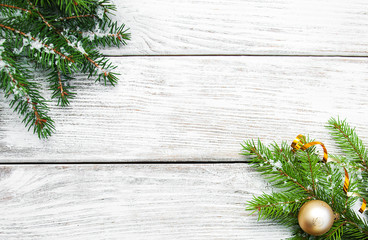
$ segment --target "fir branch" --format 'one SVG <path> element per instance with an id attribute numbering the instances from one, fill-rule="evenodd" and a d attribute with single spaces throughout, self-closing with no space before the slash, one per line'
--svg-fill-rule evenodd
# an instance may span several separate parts
<path id="1" fill-rule="evenodd" d="M 53 92 L 52 98 L 56 98 L 58 99 L 58 103 L 57 104 L 63 107 L 68 105 L 70 104 L 69 99 L 73 99 L 75 95 L 76 94 L 70 91 L 71 87 L 66 85 L 65 82 L 74 79 L 69 76 L 61 73 L 61 72 L 57 65 L 55 63 L 54 69 L 48 75 L 48 80 L 50 83 L 50 89 L 54 91 Z"/>
<path id="2" fill-rule="evenodd" d="M 115 46 L 126 45 L 126 40 L 130 40 L 130 34 L 126 32 L 130 29 L 124 29 L 125 25 L 123 25 L 119 27 L 111 27 L 110 32 L 111 33 L 106 33 L 86 32 L 78 31 L 77 33 L 82 35 L 84 37 L 89 38 L 89 42 L 94 45 L 97 46 L 104 46 L 102 47 L 110 46 L 108 47 Z"/>
<path id="3" fill-rule="evenodd" d="M 306 188 L 302 184 L 292 177 L 282 169 L 278 167 L 272 166 L 271 162 L 263 155 L 265 155 L 271 158 L 273 157 L 271 151 L 266 147 L 258 140 L 258 142 L 257 147 L 254 142 L 255 141 L 248 141 L 244 142 L 244 146 L 242 143 L 243 151 L 243 155 L 252 155 L 257 157 L 253 159 L 253 163 L 257 166 L 259 170 L 263 170 L 266 174 L 275 176 L 276 178 L 281 176 L 284 177 L 281 182 L 281 185 L 284 181 L 291 182 L 298 188 L 312 196 L 316 195 L 311 191 Z M 269 166 L 270 167 L 263 167 L 259 165 L 261 163 L 257 161 L 257 159 Z"/>
<path id="4" fill-rule="evenodd" d="M 358 175 L 359 179 L 358 184 L 358 191 L 364 198 L 368 199 L 368 189 L 365 184 L 368 180 L 368 168 L 367 164 L 368 156 L 368 150 L 364 145 L 362 140 L 358 136 L 354 128 L 350 127 L 346 120 L 331 118 L 328 122 L 327 128 L 330 130 L 331 135 L 338 145 L 346 155 L 346 158 L 342 156 L 336 156 L 335 158 L 339 161 L 346 167 L 352 169 L 349 171 L 355 171 Z M 349 165 L 347 159 L 351 159 L 350 163 Z"/>
<path id="5" fill-rule="evenodd" d="M 301 235 L 295 235 L 289 238 L 286 239 L 288 240 L 306 240 L 310 239 L 306 237 Z"/>
<path id="6" fill-rule="evenodd" d="M 0 3 L 0 6 L 19 10 L 30 13 L 32 12 L 30 10 L 15 6 L 11 5 L 3 4 Z"/>
<path id="7" fill-rule="evenodd" d="M 6 25 L 0 24 L 0 27 L 10 30 L 23 36 L 29 39 L 31 39 L 36 42 L 38 42 L 44 46 L 45 47 L 51 50 L 62 57 L 73 63 L 76 62 L 73 59 L 63 54 L 54 48 L 50 47 L 49 45 L 42 42 L 34 37 L 27 34 L 21 31 Z"/>
<path id="8" fill-rule="evenodd" d="M 311 199 L 312 197 L 308 196 L 310 197 L 308 197 L 301 199 L 292 200 L 277 202 L 272 203 L 268 202 L 266 203 L 268 204 L 261 204 L 260 205 L 259 200 L 255 201 L 255 205 L 253 207 L 254 209 L 258 209 L 258 211 L 260 211 L 264 208 L 273 207 L 282 205 L 283 207 L 286 204 L 296 204 L 302 202 L 304 202 Z"/>
<path id="9" fill-rule="evenodd" d="M 6 90 L 8 94 L 5 95 L 8 99 L 12 94 L 13 98 L 9 104 L 14 110 L 14 111 L 23 116 L 23 121 L 29 128 L 27 129 L 33 128 L 34 132 L 41 138 L 46 138 L 51 135 L 54 130 L 54 125 L 52 120 L 47 115 L 48 108 L 45 104 L 45 100 L 39 93 L 37 89 L 38 85 L 26 80 L 30 76 L 25 72 L 20 70 L 19 66 L 17 66 L 15 62 L 12 62 L 11 55 L 3 53 L 3 61 L 9 62 L 9 65 L 1 71 L 1 76 L 3 80 L 0 87 Z M 5 70 L 10 67 L 12 69 Z"/>
<path id="10" fill-rule="evenodd" d="M 77 14 L 90 11 L 90 7 L 94 5 L 98 1 L 92 0 L 88 0 L 90 1 L 84 0 L 36 0 L 34 5 L 39 5 L 46 8 L 51 7 L 55 5 L 60 9 L 60 11 L 64 12 L 72 16 L 73 14 Z"/>
<path id="11" fill-rule="evenodd" d="M 103 72 L 103 73 L 106 78 L 109 74 L 109 72 L 108 72 L 104 69 L 92 59 L 85 53 L 83 55 L 85 56 L 87 60 L 99 70 Z"/>
<path id="12" fill-rule="evenodd" d="M 108 14 L 117 8 L 106 0 L 34 0 L 20 1 L 2 0 L 0 4 L 0 11 L 3 16 L 0 20 L 0 88 L 4 93 L 5 97 L 11 99 L 9 105 L 16 112 L 23 117 L 23 121 L 28 129 L 33 128 L 40 138 L 47 138 L 54 130 L 53 120 L 48 116 L 48 101 L 40 93 L 41 84 L 26 80 L 33 78 L 24 67 L 29 67 L 43 70 L 42 74 L 48 74 L 47 78 L 53 98 L 57 98 L 57 104 L 63 106 L 69 105 L 69 100 L 75 95 L 71 90 L 70 82 L 76 72 L 87 73 L 89 78 L 94 76 L 96 81 L 104 80 L 105 86 L 108 82 L 112 85 L 116 84 L 118 74 L 113 72 L 116 67 L 95 48 L 99 45 L 117 46 L 125 45 L 130 36 L 124 29 L 124 24 L 119 26 L 111 20 Z M 82 32 L 96 32 L 92 38 Z"/>
<path id="13" fill-rule="evenodd" d="M 110 82 L 113 86 L 116 82 L 116 79 L 112 76 L 110 74 L 110 72 L 109 72 L 101 66 L 98 63 L 88 56 L 88 54 L 73 44 L 72 44 L 70 40 L 60 32 L 53 26 L 48 22 L 47 22 L 43 16 L 33 4 L 28 0 L 28 1 L 30 5 L 36 12 L 41 18 L 46 25 L 50 28 L 53 28 L 57 34 L 64 38 L 70 47 L 71 46 L 78 51 L 82 53 L 85 58 L 101 72 L 103 73 L 103 76 L 105 80 L 105 85 L 106 83 L 106 79 L 109 79 Z M 118 36 L 119 40 L 121 40 L 120 36 Z M 121 32 L 117 33 L 120 34 L 120 33 Z"/>
<path id="14" fill-rule="evenodd" d="M 44 17 L 40 12 L 34 5 L 30 0 L 28 0 L 28 2 L 32 9 L 40 16 L 42 20 L 48 27 L 52 27 L 54 29 L 56 28 L 54 27 L 48 23 Z"/>
<path id="15" fill-rule="evenodd" d="M 18 88 L 20 88 L 20 84 L 15 80 L 13 76 L 10 72 L 11 71 L 6 71 L 6 72 L 11 80 L 17 87 Z M 5 70 L 6 69 L 10 67 L 7 65 L 4 66 Z M 0 60 L 3 61 L 3 59 Z"/>
<path id="16" fill-rule="evenodd" d="M 28 98 L 29 105 L 30 104 L 31 104 L 36 118 L 35 123 L 35 125 L 37 125 L 42 128 L 44 127 L 44 125 L 47 121 L 47 119 L 42 118 L 37 110 L 36 105 L 38 104 L 34 102 L 30 103 Z"/>
<path id="17" fill-rule="evenodd" d="M 271 144 L 271 148 L 264 146 L 261 142 L 247 141 L 243 144 L 243 155 L 247 155 L 252 157 L 252 165 L 269 179 L 271 184 L 284 192 L 280 193 L 264 194 L 258 196 L 254 196 L 252 200 L 248 202 L 247 210 L 258 211 L 259 219 L 272 219 L 288 226 L 292 226 L 295 230 L 293 237 L 290 239 L 347 239 L 351 240 L 360 239 L 368 239 L 368 222 L 362 215 L 358 214 L 355 205 L 359 197 L 345 193 L 343 189 L 343 167 L 345 167 L 349 173 L 350 182 L 348 192 L 359 193 L 364 196 L 368 191 L 366 185 L 368 179 L 368 175 L 363 165 L 360 157 L 367 153 L 362 142 L 357 139 L 354 131 L 346 124 L 337 131 L 339 135 L 340 140 L 346 144 L 342 147 L 349 149 L 347 152 L 356 158 L 352 160 L 349 154 L 348 157 L 332 155 L 332 158 L 336 161 L 330 161 L 326 163 L 322 163 L 314 147 L 292 154 L 289 147 L 283 142 L 280 146 L 275 143 Z M 303 203 L 312 199 L 318 199 L 323 201 L 330 205 L 335 213 L 339 214 L 339 219 L 337 219 L 329 231 L 323 235 L 318 237 L 313 237 L 305 233 L 297 224 L 297 217 L 299 209 Z M 287 178 L 281 172 L 285 173 L 296 182 L 289 181 L 285 181 Z M 334 133 L 337 127 L 333 125 Z"/>
<path id="18" fill-rule="evenodd" d="M 88 14 L 86 15 L 79 15 L 67 17 L 63 17 L 58 19 L 60 21 L 68 20 L 72 19 L 81 18 L 93 18 L 97 16 L 93 14 Z"/>
<path id="19" fill-rule="evenodd" d="M 64 97 L 68 95 L 67 92 L 64 91 L 63 86 L 61 79 L 61 74 L 58 68 L 57 70 L 58 78 L 58 82 L 59 84 L 58 89 L 60 89 L 60 93 L 62 98 L 66 98 Z"/>
<path id="20" fill-rule="evenodd" d="M 307 152 L 307 156 L 309 165 L 310 175 L 311 173 L 312 187 L 313 192 L 315 195 L 316 190 L 316 186 L 314 176 L 312 167 L 312 163 L 311 158 L 309 152 Z"/>
<path id="21" fill-rule="evenodd" d="M 368 226 L 366 221 L 361 219 L 360 217 L 356 216 L 356 214 L 350 211 L 346 214 L 345 218 L 346 220 L 346 225 L 350 225 L 346 232 L 347 232 L 346 236 L 347 235 L 353 238 L 354 238 L 358 236 L 360 237 L 355 239 L 368 239 Z M 353 226 L 353 228 L 349 227 L 352 226 Z"/>
<path id="22" fill-rule="evenodd" d="M 274 219 L 278 218 L 282 216 L 288 216 L 291 214 L 295 214 L 296 212 L 304 203 L 312 198 L 311 196 L 301 198 L 293 192 L 283 192 L 285 193 L 280 193 L 264 194 L 260 196 L 253 198 L 249 203 L 247 210 L 256 211 L 258 210 L 259 219 Z"/>
<path id="23" fill-rule="evenodd" d="M 345 224 L 346 226 L 347 221 L 338 221 L 340 222 L 335 222 L 333 226 L 331 228 L 326 234 L 326 238 L 329 239 L 335 239 L 333 240 L 341 239 L 342 234 L 343 235 L 344 230 L 343 228 Z"/>
<path id="24" fill-rule="evenodd" d="M 342 120 L 333 118 L 331 118 L 328 122 L 327 128 L 330 129 L 330 133 L 333 138 L 339 146 L 348 157 L 353 159 L 355 163 L 359 163 L 363 165 L 366 172 L 368 169 L 366 162 L 368 158 L 368 151 L 364 146 L 362 141 L 357 135 L 354 128 L 351 128 L 346 122 L 346 120 Z"/>

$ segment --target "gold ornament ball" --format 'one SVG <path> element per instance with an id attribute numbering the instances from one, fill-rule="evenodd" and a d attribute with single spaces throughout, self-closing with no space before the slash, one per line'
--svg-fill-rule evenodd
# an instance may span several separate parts
<path id="1" fill-rule="evenodd" d="M 326 202 L 319 200 L 311 200 L 303 205 L 300 209 L 298 216 L 298 221 L 301 228 L 307 233 L 314 236 L 319 236 L 329 231 L 333 224 L 335 216 L 330 206 Z"/>

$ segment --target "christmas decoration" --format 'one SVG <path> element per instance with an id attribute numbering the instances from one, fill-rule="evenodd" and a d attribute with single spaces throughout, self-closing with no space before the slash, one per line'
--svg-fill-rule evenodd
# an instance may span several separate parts
<path id="1" fill-rule="evenodd" d="M 265 193 L 259 196 L 254 196 L 247 206 L 247 210 L 258 212 L 259 219 L 270 219 L 290 227 L 294 235 L 289 239 L 368 239 L 368 224 L 365 211 L 368 194 L 368 189 L 366 185 L 368 178 L 368 151 L 356 134 L 355 129 L 350 127 L 346 122 L 338 119 L 330 118 L 327 127 L 330 131 L 331 135 L 343 153 L 339 155 L 328 154 L 325 145 L 321 142 L 312 140 L 299 134 L 291 145 L 285 141 L 280 144 L 274 143 L 266 147 L 260 140 L 256 142 L 252 140 L 245 141 L 243 145 L 243 154 L 251 158 L 252 166 L 268 179 L 273 186 L 280 189 L 269 194 Z M 321 148 L 323 150 L 322 155 L 318 153 Z"/>
<path id="2" fill-rule="evenodd" d="M 326 203 L 322 201 L 318 200 L 312 200 L 305 203 L 300 209 L 298 215 L 298 222 L 300 227 L 307 233 L 315 236 L 319 236 L 329 231 L 332 226 L 334 222 L 335 216 L 330 206 Z"/>
<path id="3" fill-rule="evenodd" d="M 117 84 L 117 73 L 112 72 L 116 68 L 96 48 L 100 46 L 115 46 L 119 47 L 126 44 L 125 40 L 129 40 L 129 35 L 124 28 L 124 24 L 120 25 L 110 19 L 109 14 L 117 8 L 106 0 L 26 0 L 22 1 L 0 0 L 0 10 L 1 14 L 0 21 L 0 87 L 5 97 L 10 99 L 10 105 L 17 113 L 23 117 L 23 122 L 29 129 L 33 128 L 40 138 L 48 138 L 55 130 L 54 123 L 48 114 L 48 102 L 42 95 L 41 83 L 46 81 L 52 93 L 52 98 L 56 99 L 59 106 L 67 106 L 69 102 L 75 95 L 72 84 L 73 76 L 77 73 L 88 74 L 88 77 L 92 77 L 97 81 L 101 81 L 105 84 Z M 46 77 L 33 77 L 32 72 L 42 73 Z"/>

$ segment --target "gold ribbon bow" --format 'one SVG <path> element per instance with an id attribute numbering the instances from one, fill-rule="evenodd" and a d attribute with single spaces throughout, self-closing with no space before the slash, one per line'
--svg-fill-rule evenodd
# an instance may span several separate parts
<path id="1" fill-rule="evenodd" d="M 323 149 L 324 153 L 323 158 L 323 160 L 326 164 L 328 156 L 327 150 L 323 143 L 317 141 L 306 143 L 306 139 L 304 135 L 299 134 L 294 140 L 291 145 L 292 149 L 293 147 L 293 152 L 295 152 L 300 149 L 304 151 L 309 148 L 315 145 L 321 145 L 321 146 Z"/>

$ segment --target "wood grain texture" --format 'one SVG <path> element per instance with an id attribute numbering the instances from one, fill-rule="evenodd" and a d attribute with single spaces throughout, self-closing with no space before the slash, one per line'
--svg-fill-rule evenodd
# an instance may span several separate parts
<path id="1" fill-rule="evenodd" d="M 362 139 L 367 143 L 368 130 L 367 121 L 368 103 L 367 58 L 320 58 L 266 57 L 167 57 L 158 58 L 113 58 L 114 63 L 119 66 L 118 72 L 122 73 L 119 85 L 114 88 L 92 83 L 93 81 L 80 78 L 74 82 L 78 89 L 78 95 L 69 108 L 64 109 L 53 107 L 52 114 L 56 122 L 57 133 L 47 141 L 40 141 L 31 133 L 27 133 L 17 116 L 10 111 L 3 98 L 0 99 L 0 158 L 2 162 L 104 161 L 224 161 L 245 160 L 239 154 L 241 149 L 240 144 L 245 139 L 260 139 L 267 143 L 284 140 L 292 141 L 298 133 L 306 134 L 325 143 L 330 152 L 336 152 L 335 146 L 330 139 L 324 126 L 330 116 L 339 116 L 348 120 L 357 130 Z"/>
<path id="2" fill-rule="evenodd" d="M 7 103 L 0 92 L 0 162 L 93 162 L 228 161 L 246 161 L 239 154 L 243 139 L 259 138 L 265 142 L 286 140 L 290 142 L 299 133 L 307 134 L 325 143 L 329 152 L 336 152 L 336 147 L 329 138 L 323 126 L 330 116 L 341 116 L 357 127 L 358 132 L 366 144 L 368 139 L 367 113 L 368 105 L 367 58 L 221 57 L 185 57 L 185 55 L 323 55 L 366 56 L 368 47 L 368 17 L 365 0 L 298 0 L 230 0 L 173 1 L 155 0 L 112 0 L 119 7 L 115 18 L 131 27 L 132 41 L 122 49 L 103 49 L 104 54 L 117 55 L 183 55 L 179 57 L 130 57 L 113 59 L 122 75 L 119 85 L 115 88 L 102 86 L 80 77 L 74 83 L 78 94 L 71 107 L 63 109 L 53 106 L 51 110 L 56 123 L 57 133 L 46 142 L 26 131 L 16 115 L 9 110 Z M 66 239 L 70 240 L 111 239 L 189 239 L 280 239 L 290 235 L 288 229 L 270 222 L 256 223 L 256 217 L 244 211 L 246 201 L 250 200 L 253 194 L 270 191 L 265 182 L 246 164 L 131 164 L 103 165 L 12 165 L 0 167 L 0 239 Z"/>
<path id="3" fill-rule="evenodd" d="M 289 236 L 288 229 L 268 221 L 262 221 L 262 228 L 268 231 L 260 231 L 256 216 L 244 211 L 246 201 L 250 200 L 253 194 L 259 194 L 263 191 L 270 191 L 258 174 L 245 164 L 213 165 L 118 165 L 18 166 L 0 167 L 0 239 L 66 239 L 70 240 L 95 239 L 158 239 L 162 240 L 171 239 L 199 240 L 204 239 L 279 239 Z"/>
<path id="4" fill-rule="evenodd" d="M 199 54 L 310 54 L 327 55 L 331 54 L 344 55 L 367 55 L 368 43 L 368 17 L 366 5 L 366 0 L 327 0 L 323 1 L 315 0 L 279 0 L 275 1 L 263 0 L 204 0 L 200 1 L 190 0 L 183 1 L 179 0 L 168 1 L 164 0 L 114 0 L 118 10 L 115 19 L 131 28 L 132 39 L 127 47 L 120 50 L 106 50 L 105 53 L 110 54 L 138 55 L 171 54 L 182 54 L 186 55 Z"/>

